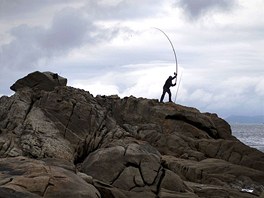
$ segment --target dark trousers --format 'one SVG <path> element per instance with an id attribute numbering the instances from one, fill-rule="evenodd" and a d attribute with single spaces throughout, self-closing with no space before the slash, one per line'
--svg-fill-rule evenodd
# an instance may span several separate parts
<path id="1" fill-rule="evenodd" d="M 169 96 L 169 102 L 172 102 L 171 97 L 171 92 L 169 88 L 163 87 L 163 92 L 161 97 L 160 102 L 163 102 L 164 97 L 167 92 Z"/>

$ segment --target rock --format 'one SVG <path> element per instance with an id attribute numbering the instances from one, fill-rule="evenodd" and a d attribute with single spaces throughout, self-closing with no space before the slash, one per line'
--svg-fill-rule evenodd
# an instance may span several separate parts
<path id="1" fill-rule="evenodd" d="M 111 186 L 102 185 L 97 183 L 95 185 L 96 187 L 100 192 L 102 196 L 102 197 L 113 198 L 127 198 L 127 196 L 120 190 Z"/>
<path id="2" fill-rule="evenodd" d="M 182 179 L 193 182 L 205 184 L 209 184 L 219 186 L 223 186 L 238 190 L 240 191 L 247 186 L 247 188 L 254 189 L 259 196 L 262 190 L 257 190 L 263 188 L 264 177 L 264 173 L 261 171 L 233 164 L 222 160 L 210 158 L 197 162 L 177 158 L 169 156 L 163 156 L 164 165 L 165 167 L 179 175 Z M 243 177 L 240 176 L 243 175 Z"/>
<path id="3" fill-rule="evenodd" d="M 81 196 L 85 197 L 96 198 L 100 197 L 100 193 L 96 189 L 95 187 L 87 183 L 79 177 L 73 172 L 60 167 L 54 166 L 44 162 L 45 161 L 31 159 L 24 157 L 16 157 L 14 158 L 10 158 L 0 159 L 1 174 L 0 179 L 1 186 L 0 190 L 7 195 L 11 196 L 13 191 L 19 197 L 58 197 L 81 197 Z"/>
<path id="4" fill-rule="evenodd" d="M 169 191 L 182 192 L 186 192 L 186 187 L 182 179 L 175 173 L 167 169 L 165 169 L 165 174 L 160 185 L 161 189 L 165 189 Z"/>
<path id="5" fill-rule="evenodd" d="M 133 189 L 137 187 L 151 186 L 153 185 L 155 189 L 158 182 L 154 183 L 158 176 L 161 167 L 161 163 L 158 151 L 151 147 L 143 144 L 129 144 L 126 148 L 119 146 L 107 148 L 102 148 L 90 154 L 85 160 L 82 165 L 81 170 L 82 171 L 98 180 L 102 181 L 108 184 L 127 191 L 133 191 Z M 97 174 L 99 171 L 101 174 Z"/>
<path id="6" fill-rule="evenodd" d="M 125 148 L 124 148 L 120 146 L 116 146 L 118 147 L 105 148 L 99 149 L 88 156 L 83 163 L 81 169 L 81 171 L 91 176 L 96 179 L 104 182 L 108 184 L 112 184 L 119 176 L 122 171 L 126 168 L 124 158 Z M 99 172 L 102 174 L 97 174 Z M 115 162 L 114 164 L 112 163 Z"/>
<path id="7" fill-rule="evenodd" d="M 0 188 L 0 194 L 2 198 L 11 198 L 9 197 L 16 198 L 38 198 L 41 197 L 37 195 L 32 193 L 26 192 L 20 192 L 9 188 L 1 187 Z"/>
<path id="8" fill-rule="evenodd" d="M 155 193 L 148 191 L 135 192 L 133 191 L 128 191 L 116 188 L 110 185 L 108 185 L 104 183 L 97 181 L 95 181 L 95 185 L 96 187 L 100 192 L 102 197 L 113 198 L 120 198 L 137 197 L 152 198 L 156 198 L 156 197 Z"/>
<path id="9" fill-rule="evenodd" d="M 93 178 L 90 176 L 86 174 L 81 172 L 77 172 L 78 177 L 79 176 L 85 181 L 89 184 L 93 184 Z"/>
<path id="10" fill-rule="evenodd" d="M 150 185 L 154 183 L 156 176 L 157 178 L 157 174 L 159 171 L 161 166 L 160 163 L 160 159 L 155 156 L 149 155 L 148 156 L 144 156 L 141 160 L 139 166 L 140 164 L 140 168 L 142 175 L 143 179 L 147 185 Z"/>
<path id="11" fill-rule="evenodd" d="M 87 91 L 66 86 L 66 80 L 58 76 L 58 80 L 53 79 L 53 73 L 35 72 L 14 83 L 15 94 L 9 97 L 3 95 L 0 99 L 0 195 L 6 197 L 52 197 L 56 196 L 73 197 L 173 197 L 244 197 L 254 197 L 263 195 L 264 189 L 264 154 L 257 150 L 246 146 L 233 136 L 229 124 L 215 114 L 207 113 L 202 113 L 197 109 L 170 103 L 160 103 L 156 100 L 135 97 L 99 96 L 94 97 Z"/>
<path id="12" fill-rule="evenodd" d="M 193 189 L 193 191 L 198 197 L 211 198 L 211 197 L 216 198 L 230 197 L 249 198 L 255 198 L 259 196 L 257 196 L 252 194 L 240 192 L 239 191 L 224 187 L 212 185 L 206 185 L 189 182 L 186 182 L 186 183 L 189 187 Z"/>
<path id="13" fill-rule="evenodd" d="M 209 116 L 212 120 L 216 127 L 217 131 L 219 137 L 223 139 L 228 139 L 232 140 L 236 139 L 232 136 L 231 128 L 229 124 L 224 120 L 223 119 L 218 117 L 217 114 L 204 113 L 206 114 L 205 115 Z"/>
<path id="14" fill-rule="evenodd" d="M 130 166 L 131 167 L 126 167 L 121 173 L 119 176 L 118 180 L 114 181 L 113 186 L 114 186 L 121 189 L 129 191 L 138 186 L 141 187 L 145 186 L 144 182 L 141 175 L 140 176 L 140 172 L 138 168 Z"/>
<path id="15" fill-rule="evenodd" d="M 42 72 L 36 71 L 34 72 L 29 74 L 23 78 L 18 80 L 9 88 L 14 91 L 18 91 L 24 88 L 30 88 L 35 91 L 38 90 L 52 91 L 57 86 L 66 86 L 67 82 L 67 79 L 60 76 L 56 73 L 48 72 Z"/>

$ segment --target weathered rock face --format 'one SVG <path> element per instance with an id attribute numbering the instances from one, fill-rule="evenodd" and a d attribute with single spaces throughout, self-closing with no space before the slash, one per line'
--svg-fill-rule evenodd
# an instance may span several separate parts
<path id="1" fill-rule="evenodd" d="M 96 188 L 92 185 L 86 182 L 74 172 L 74 168 L 70 165 L 67 166 L 67 162 L 61 161 L 56 161 L 53 163 L 54 159 L 46 159 L 46 162 L 41 160 L 36 160 L 23 157 L 17 157 L 13 158 L 1 158 L 0 161 L 1 173 L 0 180 L 1 178 L 0 196 L 7 195 L 3 197 L 73 197 L 80 197 L 80 195 L 84 197 L 99 198 L 100 194 Z"/>
<path id="2" fill-rule="evenodd" d="M 15 82 L 10 88 L 11 90 L 16 91 L 26 88 L 26 87 L 31 89 L 35 91 L 40 90 L 52 91 L 57 86 L 66 86 L 67 82 L 67 79 L 60 76 L 56 73 L 48 72 L 41 72 L 37 71 L 27 75 L 27 76 Z"/>
<path id="3" fill-rule="evenodd" d="M 15 86 L 16 93 L 10 97 L 4 96 L 0 98 L 0 193 L 2 197 L 101 197 L 258 197 L 264 190 L 264 154 L 239 142 L 236 138 L 232 136 L 230 126 L 215 114 L 201 113 L 196 109 L 170 103 L 160 103 L 156 100 L 128 97 L 121 99 L 117 96 L 101 96 L 93 97 L 89 92 L 71 87 L 62 86 L 44 79 L 36 83 L 34 72 L 23 79 L 23 86 Z M 241 192 L 247 188 L 251 193 Z M 36 73 L 43 77 L 43 73 Z"/>

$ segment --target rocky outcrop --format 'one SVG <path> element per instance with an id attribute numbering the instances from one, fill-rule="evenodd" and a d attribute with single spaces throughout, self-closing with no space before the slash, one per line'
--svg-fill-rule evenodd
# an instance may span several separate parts
<path id="1" fill-rule="evenodd" d="M 57 86 L 66 86 L 67 82 L 67 79 L 60 76 L 56 73 L 48 72 L 42 72 L 36 71 L 34 72 L 29 74 L 25 77 L 15 82 L 10 88 L 11 90 L 16 91 L 26 88 L 26 87 L 31 89 L 35 91 L 40 90 L 52 91 Z"/>
<path id="2" fill-rule="evenodd" d="M 264 193 L 264 154 L 256 149 L 246 146 L 233 136 L 229 124 L 215 114 L 203 113 L 196 109 L 171 103 L 160 103 L 156 100 L 137 98 L 132 96 L 121 99 L 117 96 L 99 96 L 95 97 L 86 91 L 66 86 L 60 83 L 51 85 L 49 80 L 43 80 L 38 84 L 26 77 L 28 82 L 16 89 L 16 93 L 10 97 L 4 96 L 0 98 L 0 193 L 2 197 L 90 197 L 257 197 Z"/>

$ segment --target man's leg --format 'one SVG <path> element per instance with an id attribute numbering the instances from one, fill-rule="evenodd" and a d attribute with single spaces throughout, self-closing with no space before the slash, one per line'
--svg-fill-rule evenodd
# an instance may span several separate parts
<path id="1" fill-rule="evenodd" d="M 167 91 L 169 95 L 169 102 L 172 102 L 171 97 L 171 92 L 169 88 Z"/>
<path id="2" fill-rule="evenodd" d="M 161 102 L 163 102 L 164 97 L 166 92 L 164 88 L 163 91 L 160 101 Z"/>

